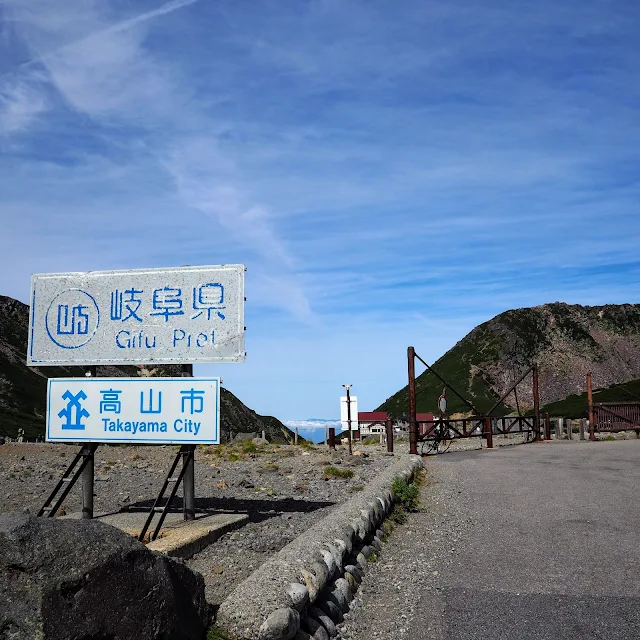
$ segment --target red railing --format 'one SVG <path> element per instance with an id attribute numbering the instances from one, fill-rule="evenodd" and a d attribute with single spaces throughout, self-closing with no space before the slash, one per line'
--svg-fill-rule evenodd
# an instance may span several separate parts
<path id="1" fill-rule="evenodd" d="M 640 430 L 640 402 L 621 402 L 617 403 L 593 403 L 593 417 L 595 430 L 603 432 L 613 432 L 631 430 Z"/>

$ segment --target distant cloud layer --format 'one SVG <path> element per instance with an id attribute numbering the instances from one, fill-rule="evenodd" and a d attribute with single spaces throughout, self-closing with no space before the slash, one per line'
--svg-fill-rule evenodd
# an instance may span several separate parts
<path id="1" fill-rule="evenodd" d="M 342 382 L 352 382 L 362 411 L 374 409 L 406 382 L 406 347 L 413 343 L 424 358 L 434 360 L 477 324 L 506 309 L 559 300 L 578 303 L 635 302 L 640 283 L 638 186 L 640 18 L 634 3 L 522 1 L 410 0 L 397 7 L 377 0 L 231 3 L 192 0 L 117 2 L 113 0 L 4 0 L 0 5 L 0 190 L 3 246 L 0 293 L 27 300 L 31 272 L 231 263 L 247 264 L 247 365 L 199 368 L 200 372 L 221 374 L 228 386 L 258 412 L 312 426 L 299 416 L 337 414 Z"/>
<path id="2" fill-rule="evenodd" d="M 341 424 L 340 420 L 318 419 L 310 419 L 308 420 L 289 420 L 284 423 L 291 429 L 308 430 L 315 430 L 334 427 L 340 430 Z"/>

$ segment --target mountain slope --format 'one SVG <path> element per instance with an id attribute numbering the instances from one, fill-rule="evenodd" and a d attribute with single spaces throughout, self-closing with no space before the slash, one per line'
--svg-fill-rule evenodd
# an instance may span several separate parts
<path id="1" fill-rule="evenodd" d="M 541 402 L 547 404 L 584 391 L 586 373 L 592 370 L 595 386 L 601 387 L 624 382 L 640 377 L 640 305 L 630 304 L 593 307 L 555 303 L 536 307 L 507 311 L 478 326 L 446 353 L 433 365 L 436 371 L 474 404 L 481 413 L 487 411 L 522 373 L 534 363 L 539 366 Z M 431 372 L 426 371 L 416 379 L 417 411 L 435 411 L 443 385 Z M 406 414 L 408 407 L 408 391 L 405 387 L 378 407 L 394 415 Z M 518 387 L 518 399 L 522 409 L 532 405 L 531 384 L 529 379 Z M 448 390 L 448 413 L 467 412 L 468 408 Z M 496 415 L 510 413 L 516 406 L 513 393 L 497 411 Z"/>
<path id="2" fill-rule="evenodd" d="M 83 377 L 86 369 L 79 367 L 26 367 L 26 361 L 29 315 L 29 306 L 11 298 L 0 296 L 0 435 L 15 436 L 18 428 L 23 428 L 28 439 L 44 435 L 46 383 L 48 377 Z M 266 432 L 268 438 L 281 440 L 294 435 L 277 418 L 260 416 L 248 408 L 229 391 L 221 389 L 221 426 L 223 438 L 227 439 L 239 432 Z M 97 371 L 98 376 L 118 377 L 123 376 L 180 376 L 180 367 L 175 365 L 159 365 L 152 368 L 141 366 L 98 366 Z"/>

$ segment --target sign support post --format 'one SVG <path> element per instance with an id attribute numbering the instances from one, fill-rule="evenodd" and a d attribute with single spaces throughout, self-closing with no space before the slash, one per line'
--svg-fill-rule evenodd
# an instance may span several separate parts
<path id="1" fill-rule="evenodd" d="M 93 497 L 94 491 L 95 465 L 94 454 L 98 446 L 91 443 L 83 444 L 82 455 L 85 460 L 82 475 L 82 494 L 83 498 L 82 519 L 93 519 L 94 507 Z M 97 377 L 97 366 L 90 366 L 87 372 L 88 377 Z"/>
<path id="2" fill-rule="evenodd" d="M 190 444 L 189 450 L 183 454 L 183 465 L 184 469 L 183 484 L 183 511 L 185 520 L 195 520 L 195 472 L 194 468 L 195 462 L 195 446 Z M 182 364 L 182 377 L 193 377 L 193 364 Z"/>

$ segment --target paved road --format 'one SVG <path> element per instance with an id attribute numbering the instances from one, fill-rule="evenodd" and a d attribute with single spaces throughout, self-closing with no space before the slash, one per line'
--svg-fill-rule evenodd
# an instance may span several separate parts
<path id="1" fill-rule="evenodd" d="M 445 455 L 427 460 L 432 483 L 424 492 L 425 511 L 412 517 L 395 535 L 363 583 L 363 591 L 341 634 L 345 638 L 396 638 L 457 640 L 462 639 L 597 639 L 640 638 L 640 440 L 612 442 L 555 442 Z"/>

